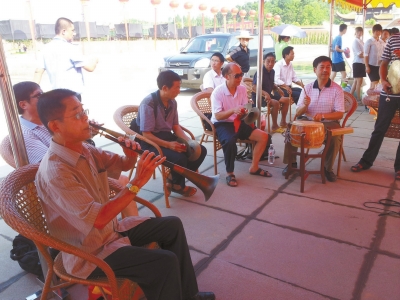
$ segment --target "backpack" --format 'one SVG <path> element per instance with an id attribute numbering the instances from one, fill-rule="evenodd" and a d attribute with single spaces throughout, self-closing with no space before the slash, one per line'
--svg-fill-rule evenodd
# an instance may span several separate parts
<path id="1" fill-rule="evenodd" d="M 10 258 L 15 261 L 17 261 L 22 269 L 30 273 L 32 273 L 38 276 L 43 276 L 43 274 L 37 248 L 33 241 L 19 234 L 14 238 L 12 245 L 14 247 L 10 251 Z M 56 257 L 59 252 L 58 250 L 52 249 L 50 247 L 50 253 L 53 259 Z"/>
<path id="2" fill-rule="evenodd" d="M 156 94 L 156 92 L 153 92 L 152 94 L 151 92 L 152 100 L 150 106 L 154 107 L 153 108 L 155 120 L 157 118 L 158 110 L 157 108 L 158 104 L 158 100 Z M 137 125 L 137 118 L 133 118 L 130 124 L 129 128 L 135 132 L 141 135 L 142 135 L 142 132 L 138 123 Z M 139 141 L 138 139 L 137 141 Z"/>
<path id="3" fill-rule="evenodd" d="M 252 144 L 248 143 L 246 143 L 245 147 L 237 153 L 236 158 L 236 160 L 239 160 L 252 159 Z M 260 159 L 260 161 L 264 160 L 268 160 L 268 150 L 270 146 L 272 143 L 272 136 L 269 134 L 268 133 L 269 139 L 268 137 L 268 142 Z"/>

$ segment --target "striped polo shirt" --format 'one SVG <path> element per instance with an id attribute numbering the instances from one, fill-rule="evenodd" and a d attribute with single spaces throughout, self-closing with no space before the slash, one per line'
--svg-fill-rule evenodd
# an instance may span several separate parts
<path id="1" fill-rule="evenodd" d="M 384 60 L 389 61 L 400 60 L 400 57 L 399 57 L 394 54 L 394 50 L 400 50 L 400 33 L 392 36 L 388 39 L 387 43 L 382 55 L 381 59 Z M 400 99 L 400 94 L 390 94 L 390 97 L 399 97 Z M 387 96 L 386 92 L 382 90 L 380 95 Z"/>

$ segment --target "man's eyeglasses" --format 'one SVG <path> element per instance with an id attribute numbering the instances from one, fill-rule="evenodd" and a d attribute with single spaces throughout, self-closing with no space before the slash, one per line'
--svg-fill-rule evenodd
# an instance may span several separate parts
<path id="1" fill-rule="evenodd" d="M 89 112 L 89 109 L 86 109 L 72 116 L 66 117 L 63 118 L 75 118 L 76 120 L 80 120 L 82 117 L 87 116 L 88 116 Z"/>
<path id="2" fill-rule="evenodd" d="M 244 75 L 243 71 L 242 73 L 232 74 L 229 75 L 233 75 L 235 79 L 236 79 L 240 78 L 244 76 Z"/>
<path id="3" fill-rule="evenodd" d="M 37 98 L 41 96 L 43 93 L 41 92 L 38 93 L 32 96 L 30 96 L 31 100 L 33 98 Z"/>

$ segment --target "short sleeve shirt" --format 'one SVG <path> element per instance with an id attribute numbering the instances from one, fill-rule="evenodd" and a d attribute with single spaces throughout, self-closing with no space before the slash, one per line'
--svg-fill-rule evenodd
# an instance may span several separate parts
<path id="1" fill-rule="evenodd" d="M 394 53 L 394 50 L 396 50 L 400 49 L 400 34 L 395 34 L 390 37 L 387 41 L 387 43 L 382 55 L 381 59 L 383 60 L 390 61 L 400 60 L 399 56 L 398 58 Z M 389 96 L 393 97 L 400 98 L 400 94 L 392 94 Z M 381 95 L 387 96 L 386 95 L 386 94 L 382 89 Z"/>
<path id="2" fill-rule="evenodd" d="M 379 66 L 380 54 L 383 52 L 381 48 L 383 47 L 382 43 L 381 43 L 380 39 L 376 40 L 374 38 L 370 38 L 365 42 L 364 47 L 364 56 L 368 56 L 368 61 L 369 65 L 375 66 Z"/>
<path id="3" fill-rule="evenodd" d="M 222 74 L 219 75 L 212 69 L 206 73 L 203 78 L 203 89 L 211 88 L 215 89 L 218 86 L 226 81 L 226 80 L 222 75 Z"/>
<path id="4" fill-rule="evenodd" d="M 338 35 L 339 36 L 336 36 L 332 43 L 332 47 L 333 51 L 332 56 L 332 63 L 339 63 L 344 61 L 343 55 L 341 52 L 335 51 L 336 45 L 337 45 L 339 49 L 342 49 L 342 36 Z"/>
<path id="5" fill-rule="evenodd" d="M 250 50 L 251 49 L 247 48 L 247 53 L 244 49 L 241 44 L 239 46 L 234 49 L 229 53 L 228 53 L 232 59 L 234 61 L 240 65 L 242 72 L 247 73 L 250 69 Z"/>
<path id="6" fill-rule="evenodd" d="M 211 97 L 212 114 L 211 121 L 212 123 L 221 122 L 233 122 L 237 114 L 232 114 L 228 119 L 222 120 L 217 120 L 214 115 L 219 112 L 224 111 L 240 106 L 246 105 L 248 103 L 247 88 L 241 85 L 238 86 L 234 95 L 230 93 L 225 83 L 219 86 L 212 92 Z"/>
<path id="7" fill-rule="evenodd" d="M 68 42 L 61 38 L 55 37 L 49 44 L 45 45 L 42 52 L 39 57 L 38 62 L 38 67 L 46 70 L 53 89 L 63 88 L 72 90 L 79 94 L 83 93 L 84 84 L 84 80 L 82 72 L 82 68 L 85 64 L 85 59 L 78 46 Z"/>

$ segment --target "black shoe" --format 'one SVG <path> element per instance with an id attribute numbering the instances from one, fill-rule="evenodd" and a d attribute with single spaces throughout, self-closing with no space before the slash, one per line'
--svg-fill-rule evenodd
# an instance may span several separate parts
<path id="1" fill-rule="evenodd" d="M 215 300 L 215 294 L 212 292 L 199 292 L 194 296 L 189 300 Z"/>
<path id="2" fill-rule="evenodd" d="M 288 170 L 288 165 L 283 169 L 282 173 L 283 177 L 284 175 L 285 177 Z M 292 163 L 292 168 L 297 168 L 297 161 L 296 163 Z"/>
<path id="3" fill-rule="evenodd" d="M 325 170 L 325 175 L 328 181 L 333 182 L 335 182 L 337 180 L 337 176 L 332 172 L 334 171 L 327 171 L 325 167 L 324 172 Z"/>

